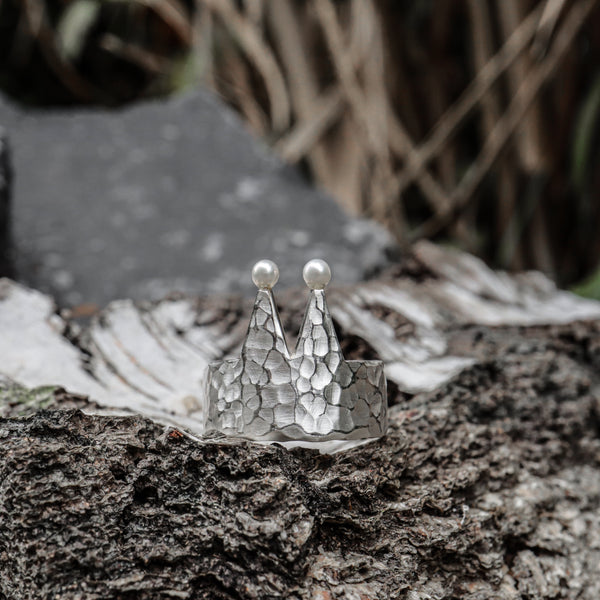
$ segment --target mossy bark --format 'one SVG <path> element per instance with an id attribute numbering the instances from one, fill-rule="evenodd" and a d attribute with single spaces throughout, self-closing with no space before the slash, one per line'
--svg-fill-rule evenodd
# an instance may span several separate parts
<path id="1" fill-rule="evenodd" d="M 9 401 L 15 415 L 25 406 L 54 401 L 54 409 L 0 419 L 0 598 L 158 598 L 447 599 L 571 598 L 597 600 L 600 588 L 600 323 L 591 321 L 557 326 L 519 327 L 456 326 L 446 332 L 450 350 L 472 358 L 474 364 L 435 390 L 412 395 L 392 389 L 390 432 L 384 438 L 344 452 L 324 456 L 315 451 L 237 441 L 200 443 L 144 418 L 89 415 L 75 409 L 57 410 L 56 391 L 4 390 L 0 405 Z M 85 407 L 85 400 L 60 392 L 59 405 L 70 401 Z"/>

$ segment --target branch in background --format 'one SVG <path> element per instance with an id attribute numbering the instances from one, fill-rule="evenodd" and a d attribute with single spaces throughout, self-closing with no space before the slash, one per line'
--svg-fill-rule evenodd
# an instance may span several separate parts
<path id="1" fill-rule="evenodd" d="M 599 0 L 582 0 L 572 7 L 545 59 L 533 69 L 528 79 L 522 83 L 503 116 L 499 119 L 490 135 L 487 139 L 477 160 L 471 165 L 460 184 L 451 195 L 452 211 L 435 216 L 412 233 L 411 240 L 433 236 L 452 221 L 458 211 L 463 210 L 472 199 L 475 191 L 493 164 L 506 143 L 521 123 L 524 116 L 544 84 L 550 79 L 592 10 L 597 4 Z"/>
<path id="2" fill-rule="evenodd" d="M 566 4 L 566 0 L 547 0 L 545 4 L 544 11 L 540 19 L 539 26 L 532 44 L 533 55 L 542 56 L 546 52 L 550 38 L 554 32 L 563 8 Z"/>
<path id="3" fill-rule="evenodd" d="M 520 166 L 529 179 L 539 179 L 547 172 L 549 155 L 541 125 L 542 121 L 540 101 L 537 97 L 523 117 L 522 126 L 515 132 L 514 141 L 520 160 Z M 542 201 L 540 189 L 538 193 L 537 209 L 533 212 L 529 238 L 529 244 L 536 262 L 545 273 L 550 274 L 555 272 L 545 223 L 540 205 Z M 500 25 L 506 38 L 522 19 L 523 6 L 516 0 L 502 0 L 497 3 Z M 521 82 L 527 80 L 533 67 L 531 53 L 523 53 L 513 64 L 507 72 L 508 83 L 512 96 L 516 93 Z M 557 21 L 564 3 L 547 0 L 532 44 L 532 48 L 539 39 L 540 32 Z"/>
<path id="4" fill-rule="evenodd" d="M 266 6 L 267 3 L 263 0 L 243 0 L 243 4 L 245 8 L 245 13 L 250 20 L 255 26 L 260 28 L 263 22 L 265 16 Z"/>
<path id="5" fill-rule="evenodd" d="M 345 105 L 341 91 L 337 87 L 325 93 L 311 103 L 311 115 L 299 123 L 277 142 L 275 148 L 285 161 L 292 163 L 298 162 L 310 152 L 314 152 L 316 146 L 329 127 L 341 116 Z"/>
<path id="6" fill-rule="evenodd" d="M 88 102 L 95 98 L 102 98 L 101 92 L 80 76 L 70 63 L 62 59 L 56 45 L 54 34 L 47 22 L 44 3 L 39 0 L 23 0 L 23 7 L 27 25 L 31 35 L 35 38 L 41 52 L 45 59 L 48 66 L 61 82 L 75 97 L 84 102 Z"/>
<path id="7" fill-rule="evenodd" d="M 231 0 L 203 0 L 204 4 L 220 17 L 227 26 L 236 34 L 248 57 L 253 63 L 262 77 L 269 99 L 271 114 L 272 126 L 275 131 L 284 131 L 290 123 L 290 103 L 283 76 L 272 52 L 264 41 L 251 22 L 243 17 L 236 9 Z"/>
<path id="8" fill-rule="evenodd" d="M 515 144 L 520 157 L 521 164 L 526 171 L 532 174 L 545 172 L 547 163 L 547 158 L 544 152 L 542 131 L 540 126 L 541 120 L 539 101 L 534 101 L 524 117 L 523 124 L 515 136 Z M 522 7 L 518 0 L 501 0 L 498 4 L 498 9 L 500 24 L 505 36 L 509 36 L 522 20 Z M 533 63 L 528 53 L 522 53 L 507 71 L 507 75 L 511 96 L 515 94 L 521 82 L 526 81 L 533 67 Z M 547 9 L 554 8 L 557 19 L 562 6 L 556 3 L 552 6 L 553 0 L 549 0 L 546 5 L 535 35 L 537 36 L 542 26 L 542 20 L 548 13 Z"/>
<path id="9" fill-rule="evenodd" d="M 377 16 L 371 4 L 367 2 L 356 5 L 355 11 L 362 23 L 370 23 L 371 51 L 366 60 L 364 72 L 366 94 L 361 88 L 354 71 L 354 64 L 361 55 L 355 51 L 354 60 L 346 58 L 352 54 L 346 52 L 342 33 L 333 6 L 326 0 L 316 0 L 314 4 L 340 83 L 341 88 L 351 109 L 354 119 L 365 135 L 365 152 L 371 156 L 380 172 L 376 178 L 370 213 L 380 220 L 385 220 L 389 215 L 389 206 L 395 203 L 394 182 L 388 145 L 409 164 L 419 160 L 414 151 L 414 144 L 400 121 L 395 118 L 391 109 L 383 76 L 383 50 L 381 46 L 382 35 Z M 447 202 L 446 194 L 430 174 L 425 171 L 420 173 L 418 182 L 428 202 L 439 210 L 443 210 Z"/>
<path id="10" fill-rule="evenodd" d="M 363 149 L 369 169 L 372 174 L 370 208 L 374 217 L 382 219 L 386 209 L 392 199 L 389 192 L 392 175 L 389 152 L 386 138 L 379 129 L 378 123 L 369 117 L 369 110 L 367 101 L 357 80 L 353 64 L 349 57 L 342 30 L 339 24 L 335 11 L 335 7 L 327 0 L 313 0 L 312 5 L 322 30 L 340 84 L 340 88 L 346 99 L 350 108 L 353 119 L 359 129 L 359 138 L 365 136 L 362 141 Z"/>
<path id="11" fill-rule="evenodd" d="M 363 22 L 375 22 L 371 43 L 371 47 L 377 48 L 376 52 L 372 49 L 368 61 L 365 65 L 365 79 L 366 99 L 374 98 L 370 114 L 371 120 L 375 122 L 379 121 L 377 130 L 382 138 L 387 138 L 389 146 L 398 156 L 402 161 L 419 169 L 420 173 L 417 179 L 417 183 L 429 205 L 437 212 L 447 209 L 448 200 L 446 192 L 426 168 L 426 165 L 420 164 L 413 140 L 401 121 L 396 116 L 390 103 L 384 78 L 385 74 L 381 30 L 377 15 L 371 3 L 355 0 L 354 5 L 361 7 L 357 11 L 359 19 Z"/>
<path id="12" fill-rule="evenodd" d="M 332 163 L 335 159 L 321 140 L 322 134 L 340 115 L 343 104 L 339 93 L 325 97 L 320 97 L 319 86 L 314 68 L 311 63 L 311 55 L 298 50 L 305 45 L 299 25 L 301 16 L 297 7 L 289 0 L 268 3 L 268 16 L 276 46 L 286 71 L 290 92 L 290 99 L 297 122 L 294 128 L 285 134 L 285 138 L 280 140 L 277 145 L 285 159 L 291 162 L 296 162 L 306 156 L 316 179 L 327 188 L 333 188 L 334 171 Z"/>
<path id="13" fill-rule="evenodd" d="M 136 3 L 149 9 L 156 13 L 180 39 L 183 44 L 188 46 L 192 43 L 193 37 L 192 27 L 185 8 L 179 0 L 162 0 L 158 2 L 155 0 L 134 0 Z"/>
<path id="14" fill-rule="evenodd" d="M 250 67 L 240 56 L 238 49 L 231 45 L 225 45 L 220 54 L 221 68 L 215 78 L 216 82 L 226 91 L 228 97 L 235 102 L 236 106 L 256 133 L 264 137 L 268 135 L 270 129 L 269 120 L 257 98 L 251 82 Z"/>
<path id="15" fill-rule="evenodd" d="M 414 177 L 429 204 L 436 212 L 444 212 L 450 208 L 448 195 L 433 176 L 427 171 L 426 166 L 421 159 L 415 146 L 407 131 L 399 120 L 395 118 L 391 118 L 389 122 L 389 132 L 390 146 L 409 167 L 413 167 L 418 174 Z M 398 178 L 396 178 L 394 195 L 397 195 L 397 188 L 399 187 Z"/>
<path id="16" fill-rule="evenodd" d="M 117 36 L 110 34 L 104 34 L 101 38 L 99 42 L 100 47 L 123 59 L 136 65 L 148 72 L 157 74 L 161 74 L 166 72 L 170 63 L 169 59 L 163 57 L 149 52 L 137 44 L 127 43 Z"/>
<path id="17" fill-rule="evenodd" d="M 493 55 L 493 37 L 492 17 L 487 3 L 476 0 L 468 0 L 468 6 L 472 24 L 471 30 L 474 60 L 477 71 L 482 70 Z M 517 188 L 518 169 L 516 164 L 512 161 L 510 156 L 504 156 L 499 160 L 497 184 L 499 201 L 497 214 L 501 233 L 503 232 L 511 219 L 518 217 L 515 212 Z M 486 139 L 491 133 L 502 112 L 502 103 L 498 87 L 493 85 L 481 99 L 482 117 L 481 127 L 482 139 Z M 506 32 L 505 38 L 508 39 L 518 24 L 514 28 Z M 512 70 L 512 64 L 508 71 Z"/>
<path id="18" fill-rule="evenodd" d="M 518 27 L 502 47 L 477 74 L 471 83 L 461 96 L 447 111 L 424 141 L 416 150 L 420 164 L 425 165 L 435 156 L 442 151 L 449 138 L 454 134 L 462 122 L 476 106 L 489 89 L 520 55 L 530 43 L 535 35 L 542 12 L 543 7 L 539 4 Z M 397 193 L 401 194 L 414 180 L 420 171 L 414 166 L 407 166 L 399 176 L 397 188 Z"/>
<path id="19" fill-rule="evenodd" d="M 192 49 L 200 78 L 208 86 L 215 88 L 215 82 L 214 37 L 214 26 L 212 13 L 208 10 L 196 10 L 193 26 L 193 36 Z"/>

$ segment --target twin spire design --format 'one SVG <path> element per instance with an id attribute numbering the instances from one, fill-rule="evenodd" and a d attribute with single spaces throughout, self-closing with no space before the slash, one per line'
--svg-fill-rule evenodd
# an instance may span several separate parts
<path id="1" fill-rule="evenodd" d="M 331 279 L 330 267 L 323 260 L 311 260 L 304 266 L 303 275 L 310 292 L 307 309 L 294 351 L 289 351 L 272 292 L 279 276 L 278 268 L 272 261 L 262 260 L 253 267 L 252 278 L 258 290 L 246 338 L 239 358 L 226 360 L 210 365 L 207 381 L 206 431 L 215 430 L 233 436 L 264 440 L 306 440 L 351 439 L 377 437 L 385 433 L 387 426 L 387 407 L 386 384 L 382 361 L 345 361 L 323 291 Z"/>

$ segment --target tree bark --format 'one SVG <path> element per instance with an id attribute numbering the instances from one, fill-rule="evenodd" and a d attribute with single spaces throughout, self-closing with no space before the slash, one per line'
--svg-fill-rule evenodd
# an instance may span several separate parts
<path id="1" fill-rule="evenodd" d="M 202 440 L 198 364 L 236 351 L 245 327 L 245 305 L 239 301 L 170 299 L 148 307 L 116 302 L 81 330 L 71 315 L 55 315 L 48 299 L 5 280 L 0 289 L 0 412 L 0 598 L 150 598 L 455 599 L 571 598 L 596 600 L 600 594 L 600 305 L 557 291 L 537 273 L 511 277 L 489 271 L 474 258 L 421 243 L 397 271 L 386 278 L 328 294 L 346 356 L 379 356 L 385 361 L 390 385 L 390 429 L 387 437 L 361 445 L 306 448 L 228 440 Z M 290 332 L 303 316 L 297 293 L 281 294 L 284 323 Z"/>

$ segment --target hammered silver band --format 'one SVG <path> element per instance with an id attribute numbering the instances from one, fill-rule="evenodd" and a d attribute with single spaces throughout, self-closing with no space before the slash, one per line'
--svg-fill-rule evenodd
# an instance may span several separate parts
<path id="1" fill-rule="evenodd" d="M 387 428 L 387 397 L 384 370 L 382 361 L 345 361 L 326 302 L 324 289 L 311 289 L 306 313 L 294 352 L 289 352 L 270 286 L 258 290 L 246 338 L 239 358 L 210 364 L 207 377 L 205 423 L 207 432 L 216 431 L 232 436 L 258 440 L 292 440 L 315 441 L 372 438 L 384 435 Z"/>

